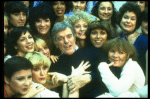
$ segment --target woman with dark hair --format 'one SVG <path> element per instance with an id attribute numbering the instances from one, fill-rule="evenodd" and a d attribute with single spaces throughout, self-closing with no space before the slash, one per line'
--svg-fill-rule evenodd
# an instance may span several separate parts
<path id="1" fill-rule="evenodd" d="M 107 40 L 108 38 L 108 40 L 112 38 L 109 27 L 108 23 L 105 21 L 94 21 L 90 23 L 89 26 L 89 27 L 85 34 L 86 34 L 86 42 L 85 40 L 86 44 L 86 47 L 95 46 L 97 48 L 103 47 L 102 46 L 105 42 Z"/>
<path id="2" fill-rule="evenodd" d="M 103 47 L 106 52 L 107 52 L 108 58 L 111 63 L 109 64 L 108 64 L 105 62 L 101 62 L 98 67 L 100 74 L 102 78 L 102 80 L 105 84 L 109 91 L 109 93 L 105 93 L 105 94 L 98 97 L 98 98 L 103 97 L 117 97 L 121 94 L 127 91 L 132 92 L 136 91 L 138 88 L 142 88 L 144 86 L 145 82 L 145 77 L 142 69 L 138 63 L 137 62 L 137 55 L 135 47 L 133 45 L 123 38 L 117 37 L 117 38 L 110 40 L 105 43 Z M 122 68 L 121 69 L 120 77 L 118 78 L 111 72 L 109 68 L 110 66 Z"/>
<path id="3" fill-rule="evenodd" d="M 108 22 L 109 26 L 110 30 L 111 28 L 111 33 L 113 37 L 114 37 L 118 36 L 121 31 L 121 30 L 117 24 L 117 14 L 118 12 L 116 10 L 112 1 L 98 1 L 91 11 L 91 14 L 97 17 L 101 20 L 106 20 Z"/>
<path id="4" fill-rule="evenodd" d="M 45 3 L 42 3 L 38 5 L 37 6 L 32 8 L 29 13 L 29 21 L 28 19 L 30 27 L 33 32 L 31 33 L 33 33 L 32 36 L 33 34 L 36 38 L 40 38 L 43 39 L 46 43 L 48 47 L 52 52 L 51 52 L 54 56 L 53 51 L 53 50 L 55 47 L 52 41 L 51 36 L 51 30 L 56 21 L 56 17 L 57 17 L 53 10 L 53 8 L 49 5 Z"/>
<path id="5" fill-rule="evenodd" d="M 6 11 L 8 15 L 9 21 L 8 20 L 9 25 L 9 29 L 8 27 L 9 32 L 9 34 L 12 29 L 13 31 L 13 28 L 22 26 L 26 26 L 27 22 L 28 12 L 28 8 L 27 7 L 23 2 L 19 1 L 11 1 L 7 2 L 4 8 L 4 11 Z"/>
<path id="6" fill-rule="evenodd" d="M 138 61 L 137 61 L 142 68 L 144 72 L 145 75 L 146 62 L 145 55 L 146 55 L 146 51 L 148 48 L 148 39 L 145 35 L 141 35 L 138 33 L 136 33 L 136 29 L 138 29 L 141 24 L 141 19 L 140 21 L 141 16 L 141 12 L 140 8 L 137 4 L 129 2 L 128 2 L 124 4 L 123 4 L 119 10 L 118 19 L 118 23 L 122 29 L 123 31 L 124 32 L 120 35 L 123 39 L 124 38 L 130 42 L 130 43 L 134 45 L 137 51 L 138 57 Z"/>
<path id="7" fill-rule="evenodd" d="M 6 98 L 16 97 L 16 94 L 20 94 L 18 95 L 24 98 L 31 97 L 35 95 L 44 90 L 43 87 L 44 89 L 44 87 L 38 84 L 32 85 L 32 71 L 30 71 L 34 68 L 33 67 L 31 62 L 25 58 L 21 57 L 13 57 L 9 59 L 5 62 L 4 67 L 4 96 Z"/>
<path id="8" fill-rule="evenodd" d="M 10 33 L 10 34 L 7 39 L 6 50 L 7 50 L 7 54 L 13 56 L 19 56 L 23 57 L 27 54 L 25 53 L 32 52 L 34 51 L 34 40 L 35 40 L 31 33 L 32 31 L 26 27 L 16 27 L 18 28 L 14 28 Z"/>
<path id="9" fill-rule="evenodd" d="M 69 12 L 70 10 L 70 2 L 68 1 L 43 1 L 45 2 L 52 6 L 55 13 L 56 14 L 56 18 L 55 23 L 58 22 L 62 21 L 68 17 L 64 15 L 64 14 Z"/>

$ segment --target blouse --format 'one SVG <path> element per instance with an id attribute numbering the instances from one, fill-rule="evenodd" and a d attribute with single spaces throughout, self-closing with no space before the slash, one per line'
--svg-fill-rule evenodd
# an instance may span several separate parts
<path id="1" fill-rule="evenodd" d="M 108 64 L 104 62 L 101 62 L 98 67 L 98 69 L 100 72 L 101 78 L 102 76 L 102 81 L 104 82 L 110 93 L 112 95 L 116 97 L 123 93 L 127 91 L 133 92 L 137 90 L 139 88 L 143 87 L 145 82 L 145 77 L 143 72 L 141 68 L 137 62 L 132 60 L 131 57 L 125 64 L 120 75 L 120 78 L 119 79 L 115 76 L 114 75 L 110 70 Z"/>

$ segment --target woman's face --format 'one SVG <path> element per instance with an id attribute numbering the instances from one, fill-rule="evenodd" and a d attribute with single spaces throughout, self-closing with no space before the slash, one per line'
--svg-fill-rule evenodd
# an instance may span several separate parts
<path id="1" fill-rule="evenodd" d="M 125 52 L 121 51 L 116 51 L 112 49 L 110 49 L 108 53 L 108 58 L 110 62 L 114 62 L 114 65 L 112 65 L 116 67 L 120 67 L 124 66 L 128 59 L 129 58 Z"/>
<path id="2" fill-rule="evenodd" d="M 24 26 L 26 22 L 27 17 L 26 13 L 22 12 L 20 12 L 16 13 L 10 14 L 10 23 L 15 27 L 17 27 Z"/>
<path id="3" fill-rule="evenodd" d="M 73 11 L 85 11 L 87 6 L 86 1 L 72 1 L 73 6 L 72 10 L 73 8 Z"/>
<path id="4" fill-rule="evenodd" d="M 4 17 L 4 33 L 7 34 L 8 32 L 8 19 L 5 15 Z"/>
<path id="5" fill-rule="evenodd" d="M 82 39 L 86 39 L 86 37 L 85 33 L 88 27 L 88 23 L 83 20 L 81 20 L 77 21 L 74 25 L 74 27 L 77 37 L 77 38 Z"/>
<path id="6" fill-rule="evenodd" d="M 32 83 L 32 74 L 31 69 L 27 69 L 29 70 L 22 70 L 15 72 L 9 81 L 9 84 L 13 91 L 15 91 L 15 93 L 19 93 L 23 95 L 26 95 L 29 91 L 29 89 Z"/>
<path id="7" fill-rule="evenodd" d="M 37 31 L 39 32 L 37 33 L 44 35 L 48 33 L 51 27 L 51 22 L 49 18 L 45 19 L 39 18 L 38 21 L 35 22 L 35 26 Z"/>
<path id="8" fill-rule="evenodd" d="M 136 3 L 140 6 L 141 10 L 141 13 L 145 8 L 145 1 L 137 1 Z"/>
<path id="9" fill-rule="evenodd" d="M 107 39 L 107 32 L 105 30 L 99 29 L 95 29 L 91 31 L 90 37 L 91 43 L 95 46 L 93 47 L 99 48 L 104 44 Z"/>
<path id="10" fill-rule="evenodd" d="M 34 40 L 31 34 L 27 31 L 25 34 L 23 32 L 22 34 L 17 41 L 17 46 L 15 46 L 15 49 L 19 50 L 18 51 L 18 53 L 22 53 L 25 54 L 31 52 L 35 51 L 34 50 Z"/>
<path id="11" fill-rule="evenodd" d="M 113 8 L 111 3 L 109 2 L 103 2 L 99 5 L 98 10 L 98 15 L 101 20 L 107 20 L 111 19 L 113 12 Z"/>
<path id="12" fill-rule="evenodd" d="M 120 25 L 124 31 L 129 32 L 131 32 L 135 29 L 136 25 L 137 18 L 134 12 L 130 12 L 129 11 L 125 12 L 121 20 Z"/>
<path id="13" fill-rule="evenodd" d="M 66 6 L 64 2 L 65 1 L 55 1 L 53 5 L 53 7 L 54 11 L 57 16 L 64 16 L 65 10 L 66 10 Z"/>
<path id="14" fill-rule="evenodd" d="M 46 46 L 41 45 L 43 44 L 39 44 L 38 47 L 38 52 L 39 52 L 48 57 L 49 59 L 50 57 L 50 51 L 48 47 Z"/>
<path id="15" fill-rule="evenodd" d="M 48 70 L 49 70 L 48 66 L 40 65 L 39 66 L 35 66 L 33 70 L 32 71 L 32 77 L 33 81 L 37 83 L 44 84 L 46 83 L 46 78 L 48 74 Z"/>

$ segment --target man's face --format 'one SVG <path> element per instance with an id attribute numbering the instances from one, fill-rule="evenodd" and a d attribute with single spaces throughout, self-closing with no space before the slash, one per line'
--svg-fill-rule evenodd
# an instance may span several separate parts
<path id="1" fill-rule="evenodd" d="M 56 34 L 55 33 L 56 38 L 55 43 L 56 47 L 58 47 L 61 51 L 62 52 L 67 55 L 72 55 L 74 52 L 76 45 L 76 38 L 74 37 L 72 32 L 70 28 L 66 28 L 65 30 L 61 31 Z"/>

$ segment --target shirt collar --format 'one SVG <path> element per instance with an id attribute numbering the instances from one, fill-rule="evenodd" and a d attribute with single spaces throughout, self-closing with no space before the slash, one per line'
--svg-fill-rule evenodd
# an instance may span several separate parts
<path id="1" fill-rule="evenodd" d="M 79 49 L 78 45 L 76 45 L 74 52 L 75 52 Z M 61 53 L 62 55 L 66 55 L 62 52 Z"/>

